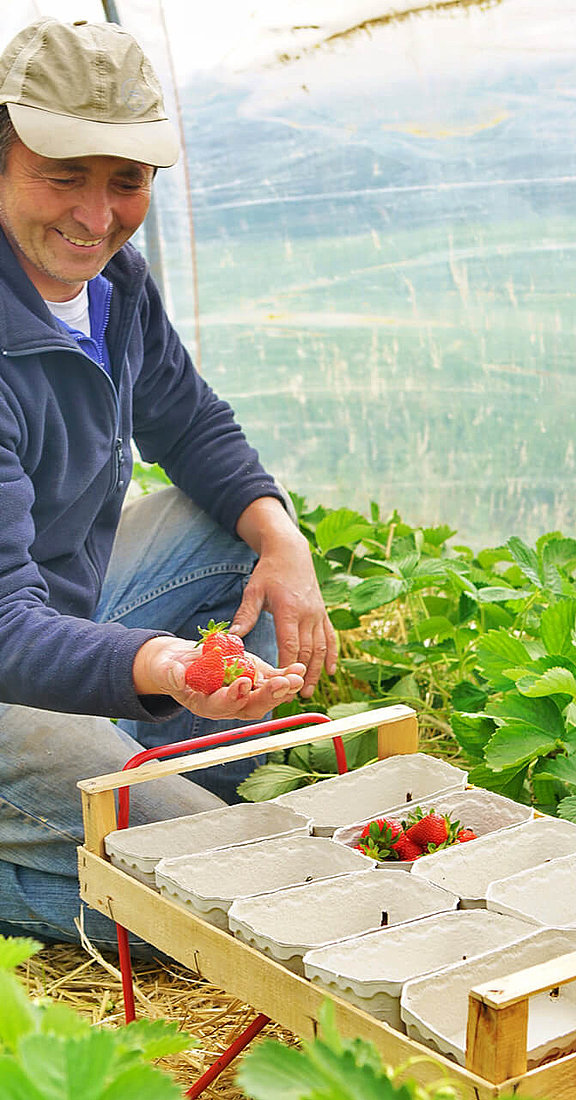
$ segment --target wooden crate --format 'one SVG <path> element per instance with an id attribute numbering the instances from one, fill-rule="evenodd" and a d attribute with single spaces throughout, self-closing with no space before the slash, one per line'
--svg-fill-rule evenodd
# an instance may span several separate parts
<path id="1" fill-rule="evenodd" d="M 201 976 L 302 1037 L 312 1038 L 316 1033 L 320 1008 L 327 992 L 211 925 L 111 865 L 105 853 L 104 838 L 116 828 L 115 789 L 262 753 L 262 740 L 254 740 L 142 765 L 133 770 L 81 781 L 86 843 L 79 850 L 79 875 L 82 900 Z M 576 1052 L 526 1072 L 526 1038 L 529 995 L 576 979 L 576 952 L 505 978 L 500 983 L 471 990 L 468 1020 L 467 1069 L 435 1053 L 339 997 L 332 995 L 338 1027 L 345 1036 L 361 1036 L 374 1044 L 388 1064 L 399 1065 L 416 1056 L 418 1060 L 409 1072 L 423 1085 L 437 1079 L 442 1065 L 464 1100 L 513 1097 L 546 1100 L 573 1100 L 576 1095 Z M 410 707 L 393 706 L 269 737 L 265 745 L 269 752 L 377 727 L 379 757 L 418 751 L 417 719 Z"/>

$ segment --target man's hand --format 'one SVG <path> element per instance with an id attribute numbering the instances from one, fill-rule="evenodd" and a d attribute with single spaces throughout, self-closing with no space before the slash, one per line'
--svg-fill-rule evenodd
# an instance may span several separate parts
<path id="1" fill-rule="evenodd" d="M 261 498 L 253 502 L 241 515 L 236 528 L 238 534 L 260 556 L 246 589 L 230 630 L 243 637 L 253 628 L 262 610 L 268 610 L 274 617 L 279 653 L 279 663 L 284 666 L 298 660 L 306 666 L 304 684 L 300 693 L 304 699 L 312 695 L 323 665 L 331 676 L 336 671 L 337 655 L 336 637 L 325 608 L 316 578 L 308 542 L 292 521 L 279 501 L 274 498 Z"/>
<path id="2" fill-rule="evenodd" d="M 253 690 L 249 677 L 240 677 L 230 685 L 208 695 L 193 691 L 185 684 L 185 668 L 201 656 L 201 647 L 193 642 L 171 637 L 162 636 L 150 639 L 137 652 L 133 666 L 133 678 L 136 691 L 139 695 L 161 694 L 170 696 L 183 706 L 199 716 L 216 720 L 229 719 L 258 720 L 279 704 L 291 701 L 303 686 L 305 666 L 296 662 L 285 668 L 275 669 L 251 653 L 258 675 L 257 685 Z"/>

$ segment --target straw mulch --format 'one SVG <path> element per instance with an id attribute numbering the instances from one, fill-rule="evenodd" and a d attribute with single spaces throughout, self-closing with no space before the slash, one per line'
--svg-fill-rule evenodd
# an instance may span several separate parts
<path id="1" fill-rule="evenodd" d="M 137 1016 L 175 1021 L 199 1041 L 199 1045 L 191 1050 L 164 1060 L 162 1064 L 184 1088 L 188 1088 L 245 1029 L 257 1015 L 253 1009 L 194 975 L 183 966 L 158 960 L 153 962 L 134 961 L 134 976 Z M 121 980 L 116 960 L 104 958 L 88 944 L 84 948 L 61 944 L 46 947 L 21 968 L 20 973 L 31 996 L 46 996 L 65 1003 L 96 1025 L 118 1026 L 124 1023 Z M 245 1095 L 233 1085 L 239 1058 L 201 1095 L 208 1100 L 245 1100 Z M 270 1022 L 261 1034 L 290 1043 L 297 1042 L 292 1034 Z"/>

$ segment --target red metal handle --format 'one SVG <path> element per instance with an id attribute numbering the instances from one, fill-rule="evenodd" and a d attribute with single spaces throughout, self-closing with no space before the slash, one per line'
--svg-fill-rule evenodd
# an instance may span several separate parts
<path id="1" fill-rule="evenodd" d="M 158 759 L 213 746 L 232 741 L 251 738 L 256 735 L 309 725 L 321 724 L 330 721 L 327 715 L 320 713 L 306 713 L 257 723 L 243 727 L 226 730 L 196 738 L 142 750 L 127 761 L 122 770 L 129 770 L 137 767 L 151 759 Z M 120 787 L 118 793 L 118 829 L 128 828 L 130 805 L 130 787 Z M 344 745 L 341 737 L 337 736 L 333 738 L 339 774 L 343 774 L 348 770 Z"/>

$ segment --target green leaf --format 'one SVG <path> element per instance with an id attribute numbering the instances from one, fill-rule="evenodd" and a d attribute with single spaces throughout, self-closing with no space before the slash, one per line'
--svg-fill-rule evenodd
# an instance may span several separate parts
<path id="1" fill-rule="evenodd" d="M 547 761 L 546 766 L 547 774 L 564 783 L 576 785 L 576 760 L 573 754 L 570 756 L 557 756 L 553 759 Z"/>
<path id="2" fill-rule="evenodd" d="M 182 1029 L 176 1021 L 169 1022 L 163 1019 L 151 1020 L 142 1018 L 115 1032 L 119 1043 L 124 1049 L 138 1051 L 145 1061 L 153 1061 L 171 1054 L 176 1054 L 199 1045 L 199 1041 Z"/>
<path id="3" fill-rule="evenodd" d="M 499 793 L 521 803 L 528 769 L 528 764 L 518 767 L 506 768 L 498 772 L 494 771 L 486 765 L 475 766 L 469 773 L 469 783 Z"/>
<path id="4" fill-rule="evenodd" d="M 479 602 L 484 604 L 504 602 L 508 602 L 512 600 L 520 600 L 533 596 L 533 590 L 521 590 L 509 587 L 488 586 L 478 589 L 477 597 Z"/>
<path id="5" fill-rule="evenodd" d="M 446 616 L 433 616 L 415 624 L 409 635 L 409 639 L 415 639 L 418 641 L 422 641 L 430 639 L 441 640 L 445 638 L 454 636 L 456 629 L 453 623 Z"/>
<path id="6" fill-rule="evenodd" d="M 91 1032 L 82 1039 L 63 1038 L 55 1035 L 30 1035 L 19 1044 L 19 1057 L 22 1067 L 32 1080 L 41 1082 L 42 1093 L 46 1100 L 74 1100 L 78 1095 L 78 1086 L 81 1081 L 82 1100 L 100 1100 L 104 1085 L 109 1080 L 115 1056 L 115 1035 L 111 1032 L 100 1030 Z"/>
<path id="7" fill-rule="evenodd" d="M 47 1001 L 36 1006 L 38 1014 L 37 1021 L 40 1032 L 45 1035 L 54 1035 L 62 1037 L 78 1038 L 89 1034 L 91 1030 L 90 1022 L 79 1015 L 63 1002 Z"/>
<path id="8" fill-rule="evenodd" d="M 406 591 L 406 585 L 404 581 L 394 577 L 380 577 L 366 579 L 350 591 L 350 604 L 353 611 L 360 615 L 367 613 L 393 601 Z"/>
<path id="9" fill-rule="evenodd" d="M 464 680 L 456 684 L 451 695 L 451 702 L 453 707 L 456 711 L 475 712 L 483 710 L 488 698 L 487 690 L 468 680 Z"/>
<path id="10" fill-rule="evenodd" d="M 329 708 L 327 712 L 329 717 L 333 720 L 346 717 L 373 709 L 369 701 L 358 701 L 357 702 L 339 703 Z"/>
<path id="11" fill-rule="evenodd" d="M 576 620 L 576 601 L 572 599 L 566 599 L 554 604 L 544 610 L 541 617 L 540 634 L 546 650 L 550 655 L 562 655 L 574 658 L 575 648 L 573 640 Z"/>
<path id="12" fill-rule="evenodd" d="M 313 779 L 313 776 L 288 765 L 264 764 L 253 771 L 238 787 L 238 792 L 245 801 L 256 802 L 270 799 L 307 785 L 307 781 Z"/>
<path id="13" fill-rule="evenodd" d="M 534 698 L 560 694 L 566 694 L 576 698 L 576 680 L 572 672 L 562 667 L 552 667 L 539 676 L 529 675 L 516 681 L 516 686 L 519 692 L 527 697 Z"/>
<path id="14" fill-rule="evenodd" d="M 571 795 L 561 800 L 558 805 L 557 810 L 557 817 L 570 821 L 576 824 L 576 795 Z"/>
<path id="15" fill-rule="evenodd" d="M 5 937 L 0 935 L 0 970 L 10 970 L 14 969 L 22 964 L 39 951 L 41 950 L 43 945 L 39 942 L 30 938 L 21 938 Z"/>
<path id="16" fill-rule="evenodd" d="M 486 707 L 486 712 L 500 721 L 512 719 L 516 719 L 558 740 L 564 739 L 565 733 L 565 726 L 563 718 L 555 703 L 549 698 L 541 698 L 533 699 L 520 695 L 514 690 L 504 694 L 501 699 L 491 701 Z"/>
<path id="17" fill-rule="evenodd" d="M 243 1060 L 236 1076 L 236 1084 L 253 1100 L 302 1100 L 310 1095 L 313 1089 L 321 1088 L 323 1083 L 322 1075 L 302 1052 L 270 1040 L 265 1040 L 249 1051 Z"/>
<path id="18" fill-rule="evenodd" d="M 427 527 L 423 528 L 424 541 L 435 547 L 440 547 L 449 539 L 457 534 L 457 530 L 452 528 L 446 524 L 433 527 Z"/>
<path id="19" fill-rule="evenodd" d="M 372 534 L 372 527 L 362 515 L 356 512 L 343 508 L 327 514 L 318 524 L 316 528 L 316 541 L 323 553 L 338 547 L 347 547 L 352 546 L 361 541 L 364 536 Z"/>
<path id="20" fill-rule="evenodd" d="M 100 1093 L 98 1100 L 182 1100 L 182 1091 L 168 1075 L 160 1070 L 146 1065 L 137 1065 L 130 1068 L 118 1075 L 114 1081 Z"/>
<path id="21" fill-rule="evenodd" d="M 337 608 L 329 612 L 329 617 L 335 630 L 342 631 L 357 629 L 360 625 L 360 620 L 357 615 L 345 608 Z"/>
<path id="22" fill-rule="evenodd" d="M 517 536 L 513 536 L 507 540 L 506 545 L 509 549 L 512 556 L 526 577 L 538 588 L 542 588 L 542 582 L 537 554 L 531 549 Z"/>
<path id="23" fill-rule="evenodd" d="M 485 757 L 487 765 L 494 771 L 500 771 L 508 767 L 519 767 L 528 762 L 554 751 L 557 746 L 556 739 L 552 738 L 541 731 L 532 729 L 523 722 L 512 720 L 495 732 L 485 748 Z"/>
<path id="24" fill-rule="evenodd" d="M 512 636 L 504 629 L 487 632 L 481 639 L 478 645 L 477 657 L 479 668 L 486 677 L 492 683 L 496 690 L 507 690 L 510 686 L 509 680 L 504 674 L 505 670 L 514 667 L 525 667 L 529 669 L 532 664 L 532 659 L 527 649 L 519 640 Z"/>
<path id="25" fill-rule="evenodd" d="M 0 971 L 0 1044 L 10 1051 L 14 1050 L 21 1039 L 26 1035 L 35 1031 L 37 1027 L 37 1013 L 20 983 L 14 975 L 7 971 Z"/>
<path id="26" fill-rule="evenodd" d="M 453 713 L 451 717 L 451 726 L 457 741 L 473 762 L 482 760 L 485 747 L 494 733 L 495 725 L 491 719 L 476 714 L 464 713 Z"/>
<path id="27" fill-rule="evenodd" d="M 38 1083 L 33 1082 L 19 1065 L 10 1057 L 6 1055 L 0 1055 L 0 1095 L 3 1100 L 45 1100 L 45 1094 L 39 1090 Z"/>

